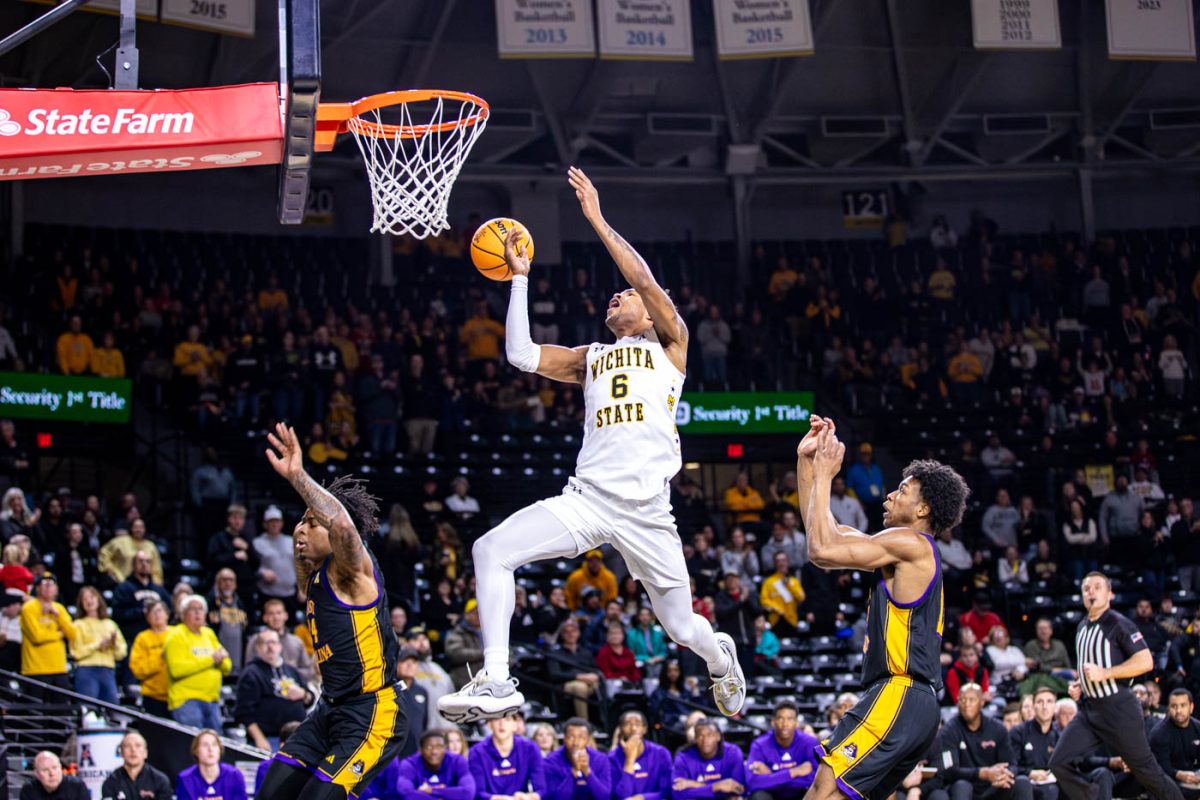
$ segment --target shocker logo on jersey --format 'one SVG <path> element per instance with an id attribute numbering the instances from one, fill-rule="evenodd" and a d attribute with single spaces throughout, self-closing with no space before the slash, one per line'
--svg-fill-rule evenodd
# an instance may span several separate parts
<path id="1" fill-rule="evenodd" d="M 674 413 L 676 402 L 675 396 L 669 395 L 667 399 L 667 404 L 668 410 L 672 413 Z"/>

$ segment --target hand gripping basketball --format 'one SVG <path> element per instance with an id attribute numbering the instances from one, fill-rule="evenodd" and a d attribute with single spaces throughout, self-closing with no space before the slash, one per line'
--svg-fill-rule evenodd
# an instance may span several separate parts
<path id="1" fill-rule="evenodd" d="M 528 275 L 530 271 L 530 259 L 526 252 L 525 237 L 525 231 L 521 228 L 513 228 L 505 238 L 504 247 L 505 260 L 514 275 Z"/>

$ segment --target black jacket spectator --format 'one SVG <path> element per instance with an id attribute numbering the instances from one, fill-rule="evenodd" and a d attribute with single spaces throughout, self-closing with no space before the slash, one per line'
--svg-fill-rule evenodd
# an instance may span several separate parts
<path id="1" fill-rule="evenodd" d="M 1150 748 L 1163 770 L 1173 780 L 1178 780 L 1176 776 L 1178 772 L 1200 772 L 1200 721 L 1192 716 L 1185 727 L 1178 726 L 1169 717 L 1157 722 L 1149 738 Z"/>
<path id="2" fill-rule="evenodd" d="M 552 651 L 548 659 L 547 669 L 551 681 L 560 685 L 576 679 L 576 675 L 587 673 L 599 673 L 592 651 L 580 643 L 573 652 L 560 645 L 556 646 Z"/>
<path id="3" fill-rule="evenodd" d="M 147 602 L 160 599 L 171 609 L 171 597 L 165 589 L 148 578 L 143 584 L 136 575 L 132 574 L 114 590 L 111 612 L 112 619 L 116 622 L 127 642 L 131 645 L 137 634 L 149 627 L 145 617 L 145 607 Z"/>
<path id="4" fill-rule="evenodd" d="M 123 797 L 127 800 L 172 800 L 174 796 L 174 787 L 165 774 L 148 764 L 144 764 L 136 779 L 131 779 L 123 766 L 115 769 L 103 782 L 101 792 L 102 800 L 119 800 Z"/>
<path id="5" fill-rule="evenodd" d="M 946 785 L 962 780 L 971 784 L 974 796 L 983 796 L 993 788 L 989 782 L 979 778 L 980 769 L 1002 763 L 1013 764 L 1015 760 L 1008 733 L 999 721 L 982 716 L 979 728 L 973 731 L 968 728 L 960 715 L 956 715 L 944 726 L 941 736 L 941 750 L 943 759 L 949 758 L 950 765 L 943 770 Z"/>
<path id="6" fill-rule="evenodd" d="M 91 796 L 86 786 L 79 778 L 69 775 L 63 775 L 62 782 L 53 794 L 46 792 L 42 785 L 36 779 L 32 779 L 22 787 L 18 800 L 90 800 Z"/>
<path id="7" fill-rule="evenodd" d="M 1009 731 L 1009 738 L 1015 761 L 1009 766 L 1016 775 L 1027 775 L 1034 770 L 1048 770 L 1051 755 L 1061 733 L 1051 721 L 1048 731 L 1043 732 L 1037 719 L 1031 719 L 1018 725 Z"/>
<path id="8" fill-rule="evenodd" d="M 753 649 L 755 638 L 754 620 L 762 612 L 752 587 L 743 587 L 738 576 L 726 576 L 726 588 L 715 596 L 715 611 L 718 629 L 730 635 L 739 648 L 746 647 Z M 737 596 L 731 593 L 731 583 L 737 583 Z"/>
<path id="9" fill-rule="evenodd" d="M 260 658 L 255 658 L 243 671 L 237 681 L 236 721 L 244 725 L 257 723 L 265 736 L 274 737 L 279 735 L 279 731 L 287 722 L 303 720 L 307 714 L 303 700 L 290 700 L 284 695 L 290 686 L 304 687 L 304 682 L 297 670 L 286 663 L 274 668 Z"/>
<path id="10" fill-rule="evenodd" d="M 237 577 L 238 593 L 247 607 L 253 606 L 253 596 L 257 582 L 257 574 L 260 564 L 260 557 L 250 542 L 250 536 L 244 532 L 236 537 L 226 528 L 212 536 L 208 544 L 208 567 L 214 574 L 222 568 L 231 568 Z M 239 546 L 238 539 L 245 546 Z M 244 558 L 239 556 L 244 553 Z"/>

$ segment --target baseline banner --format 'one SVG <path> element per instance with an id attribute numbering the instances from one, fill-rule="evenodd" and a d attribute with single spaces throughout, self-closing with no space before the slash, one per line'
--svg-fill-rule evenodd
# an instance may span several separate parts
<path id="1" fill-rule="evenodd" d="M 1062 49 L 1058 7 L 1058 0 L 972 0 L 973 35 L 975 48 L 982 50 L 1039 50 Z"/>
<path id="2" fill-rule="evenodd" d="M 718 52 L 720 59 L 765 58 L 814 55 L 814 44 L 808 0 L 713 0 Z"/>
<path id="3" fill-rule="evenodd" d="M 255 34 L 255 0 L 162 0 L 160 19 L 164 23 L 184 25 L 183 26 L 252 38 Z"/>
<path id="4" fill-rule="evenodd" d="M 593 57 L 596 51 L 592 0 L 496 0 L 498 49 L 500 58 L 560 58 Z"/>
<path id="5" fill-rule="evenodd" d="M 58 177 L 78 175 L 189 170 L 279 163 L 282 156 L 282 131 L 277 84 L 261 83 L 236 86 L 183 90 L 156 90 L 152 91 L 0 89 L 0 180 Z"/>
<path id="6" fill-rule="evenodd" d="M 597 10 L 600 54 L 601 59 L 688 61 L 693 59 L 693 47 L 690 0 L 598 0 Z"/>
<path id="7" fill-rule="evenodd" d="M 54 421 L 67 421 L 117 423 L 129 423 L 132 398 L 132 381 L 127 379 L 83 377 L 29 373 L 0 372 L 0 418 L 8 417 Z"/>
<path id="8" fill-rule="evenodd" d="M 676 426 L 681 434 L 739 434 L 806 433 L 810 428 L 809 420 L 814 408 L 814 392 L 693 392 L 683 395 L 676 407 Z"/>
<path id="9" fill-rule="evenodd" d="M 1107 28 L 1109 55 L 1112 59 L 1176 60 L 1196 60 L 1196 47 L 1192 0 L 1107 0 Z"/>

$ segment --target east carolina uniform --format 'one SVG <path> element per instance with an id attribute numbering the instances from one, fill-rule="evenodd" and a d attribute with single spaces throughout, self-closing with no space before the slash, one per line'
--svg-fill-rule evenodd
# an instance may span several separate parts
<path id="1" fill-rule="evenodd" d="M 583 385 L 585 406 L 584 436 L 575 471 L 561 495 L 537 503 L 558 518 L 570 532 L 581 553 L 609 542 L 619 551 L 634 578 L 658 588 L 687 586 L 686 564 L 669 501 L 669 482 L 682 466 L 679 435 L 675 426 L 675 412 L 685 377 L 669 360 L 662 346 L 649 335 L 626 336 L 611 344 L 594 343 L 588 347 Z"/>
<path id="2" fill-rule="evenodd" d="M 344 788 L 353 797 L 369 785 L 373 777 L 397 756 L 407 737 L 407 717 L 395 678 L 398 644 L 391 627 L 383 580 L 373 556 L 370 556 L 378 592 L 375 600 L 363 606 L 349 605 L 336 596 L 328 574 L 329 557 L 310 575 L 306 590 L 306 619 L 322 681 L 323 696 L 275 757 L 284 762 L 312 771 L 316 777 Z"/>
<path id="3" fill-rule="evenodd" d="M 662 800 L 671 796 L 671 782 L 672 763 L 670 751 L 660 745 L 644 740 L 644 752 L 635 760 L 633 773 L 626 771 L 626 754 L 623 747 L 617 747 L 608 754 L 613 778 L 613 797 L 617 800 L 624 800 L 639 795 L 646 800 Z"/>
<path id="4" fill-rule="evenodd" d="M 759 775 L 747 770 L 747 794 L 761 791 L 769 793 L 774 800 L 784 800 L 788 798 L 801 798 L 813 783 L 817 766 L 814 752 L 819 742 L 813 737 L 797 729 L 790 745 L 786 748 L 780 746 L 774 732 L 770 731 L 752 740 L 746 765 L 762 762 L 772 771 L 768 775 Z M 810 764 L 811 770 L 806 776 L 792 777 L 789 771 L 805 763 Z"/>
<path id="5" fill-rule="evenodd" d="M 589 772 L 586 776 L 580 771 L 575 770 L 566 752 L 566 748 L 562 747 L 545 757 L 547 797 L 556 800 L 610 800 L 614 783 L 614 777 L 609 759 L 594 748 L 587 748 L 589 759 Z"/>
<path id="6" fill-rule="evenodd" d="M 476 800 L 491 800 L 492 795 L 511 795 L 517 792 L 536 792 L 544 798 L 548 797 L 546 788 L 544 759 L 536 744 L 520 736 L 514 736 L 510 753 L 506 757 L 500 754 L 490 735 L 480 743 L 470 749 L 468 757 L 469 766 L 476 785 Z"/>
<path id="7" fill-rule="evenodd" d="M 745 786 L 746 782 L 745 765 L 740 748 L 727 742 L 721 742 L 713 759 L 703 759 L 695 745 L 690 746 L 679 752 L 673 766 L 672 781 L 683 779 L 703 783 L 704 787 L 673 790 L 672 797 L 676 800 L 698 800 L 702 798 L 715 798 L 719 800 L 736 797 L 737 795 L 713 792 L 711 784 L 727 779 L 732 779 Z"/>
<path id="8" fill-rule="evenodd" d="M 923 533 L 934 554 L 934 576 L 924 593 L 914 603 L 896 603 L 890 596 L 882 570 L 875 570 L 876 581 L 868 602 L 867 636 L 864 642 L 862 684 L 867 687 L 859 703 L 845 715 L 829 737 L 817 747 L 817 757 L 831 768 L 841 791 L 854 800 L 875 800 L 889 796 L 928 750 L 937 733 L 940 717 L 936 692 L 941 688 L 940 650 L 944 624 L 944 612 L 940 558 L 933 538 Z"/>

